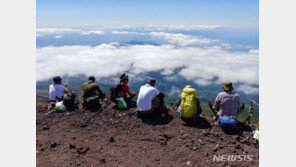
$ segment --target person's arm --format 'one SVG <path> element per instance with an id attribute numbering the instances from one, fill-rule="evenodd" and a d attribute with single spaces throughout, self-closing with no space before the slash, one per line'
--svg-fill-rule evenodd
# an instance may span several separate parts
<path id="1" fill-rule="evenodd" d="M 180 96 L 179 95 L 177 102 L 177 106 L 180 106 L 182 97 Z"/>
<path id="2" fill-rule="evenodd" d="M 100 98 L 103 98 L 101 99 L 105 98 L 105 93 L 103 93 L 98 85 L 97 84 L 95 88 L 96 90 L 100 96 Z"/>
<path id="3" fill-rule="evenodd" d="M 64 84 L 65 88 L 64 94 L 68 94 L 68 85 L 66 83 Z"/>
<path id="4" fill-rule="evenodd" d="M 202 112 L 201 105 L 200 107 L 200 102 L 198 98 L 196 98 L 197 111 L 200 113 Z"/>
<path id="5" fill-rule="evenodd" d="M 213 107 L 214 110 L 218 111 L 220 106 L 221 100 L 222 100 L 220 96 L 220 94 L 218 94 L 218 96 L 216 98 L 215 103 Z"/>
<path id="6" fill-rule="evenodd" d="M 125 85 L 124 89 L 123 87 L 124 91 L 126 91 L 129 96 L 135 96 L 137 94 L 135 92 L 131 92 L 129 89 L 128 85 Z"/>
<path id="7" fill-rule="evenodd" d="M 244 104 L 241 103 L 240 98 L 238 95 L 238 108 L 239 106 L 237 114 L 239 114 L 243 111 L 244 107 Z"/>

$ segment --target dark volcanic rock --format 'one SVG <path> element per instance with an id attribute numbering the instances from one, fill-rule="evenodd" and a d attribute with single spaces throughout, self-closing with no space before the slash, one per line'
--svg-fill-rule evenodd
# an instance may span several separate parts
<path id="1" fill-rule="evenodd" d="M 111 142 L 115 142 L 115 140 L 112 136 L 109 140 Z"/>
<path id="2" fill-rule="evenodd" d="M 51 147 L 53 148 L 57 146 L 57 143 L 56 142 L 52 142 L 50 146 Z"/>
<path id="3" fill-rule="evenodd" d="M 77 150 L 78 154 L 82 154 L 86 153 L 89 149 L 89 147 L 79 147 L 81 148 L 77 148 Z"/>
<path id="4" fill-rule="evenodd" d="M 75 149 L 77 147 L 74 145 L 70 144 L 69 147 L 71 149 Z"/>

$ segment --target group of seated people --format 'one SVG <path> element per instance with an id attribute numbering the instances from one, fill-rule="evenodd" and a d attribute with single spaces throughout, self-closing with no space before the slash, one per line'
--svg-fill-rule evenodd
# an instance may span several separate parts
<path id="1" fill-rule="evenodd" d="M 153 117 L 159 115 L 168 114 L 168 110 L 165 106 L 164 100 L 165 94 L 159 91 L 156 87 L 156 80 L 153 78 L 149 78 L 146 84 L 141 87 L 136 101 L 132 100 L 136 97 L 136 92 L 131 92 L 128 85 L 129 81 L 129 76 L 123 73 L 120 77 L 120 82 L 113 83 L 110 89 L 110 100 L 113 101 L 118 109 L 122 109 L 136 107 L 138 108 L 137 112 L 138 116 L 142 116 Z M 218 94 L 215 101 L 209 101 L 209 106 L 215 115 L 215 119 L 221 123 L 224 121 L 231 121 L 232 118 L 235 119 L 239 113 L 243 111 L 244 106 L 240 101 L 240 96 L 236 93 L 233 92 L 233 87 L 231 82 L 225 82 L 223 85 L 223 91 Z M 197 96 L 197 91 L 190 85 L 186 85 L 181 94 L 177 102 L 178 107 L 176 112 L 182 120 L 195 120 L 199 118 L 202 111 L 199 100 Z M 88 82 L 83 84 L 83 107 L 86 109 L 96 109 L 101 107 L 100 103 L 106 96 L 95 82 L 95 77 L 90 76 Z M 55 103 L 63 100 L 63 94 L 68 94 L 68 89 L 67 84 L 62 85 L 62 78 L 58 76 L 53 78 L 54 83 L 49 86 L 49 96 L 51 107 L 55 107 Z"/>

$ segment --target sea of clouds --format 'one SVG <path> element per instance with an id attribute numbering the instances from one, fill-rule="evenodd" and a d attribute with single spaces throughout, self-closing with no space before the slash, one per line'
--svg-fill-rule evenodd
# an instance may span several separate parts
<path id="1" fill-rule="evenodd" d="M 182 77 L 201 86 L 207 86 L 213 84 L 220 84 L 226 81 L 230 81 L 239 84 L 238 90 L 245 92 L 247 94 L 258 94 L 259 72 L 259 51 L 252 49 L 247 52 L 232 51 L 228 50 L 231 46 L 225 42 L 220 41 L 217 39 L 209 39 L 201 36 L 187 35 L 180 33 L 171 33 L 159 31 L 139 32 L 116 30 L 118 31 L 109 31 L 113 34 L 123 35 L 128 34 L 149 35 L 155 38 L 159 38 L 167 41 L 167 44 L 163 44 L 159 46 L 151 45 L 121 45 L 117 42 L 108 43 L 104 43 L 93 47 L 77 45 L 73 46 L 63 46 L 55 47 L 49 46 L 37 48 L 37 60 L 36 64 L 37 68 L 37 81 L 43 81 L 58 75 L 66 75 L 70 76 L 83 75 L 93 75 L 97 77 L 109 77 L 121 74 L 123 71 L 135 76 L 139 76 L 149 72 L 159 72 L 163 77 L 169 81 L 177 80 Z M 41 36 L 48 33 L 75 32 L 84 35 L 96 34 L 97 35 L 106 33 L 102 30 L 90 31 L 86 31 L 67 29 L 40 29 L 36 32 Z M 62 38 L 62 34 L 58 34 L 55 38 Z M 154 30 L 152 27 L 147 27 Z"/>

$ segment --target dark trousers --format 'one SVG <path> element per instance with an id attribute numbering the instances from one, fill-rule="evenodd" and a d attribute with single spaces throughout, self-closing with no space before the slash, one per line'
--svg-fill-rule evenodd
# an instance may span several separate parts
<path id="1" fill-rule="evenodd" d="M 128 108 L 135 107 L 136 107 L 136 102 L 132 100 L 135 96 L 136 95 L 132 95 L 134 96 L 124 97 L 124 99 L 126 103 Z"/>
<path id="2" fill-rule="evenodd" d="M 139 111 L 139 115 L 142 116 L 153 117 L 161 115 L 165 113 L 167 113 L 167 109 L 164 104 L 164 94 L 160 95 L 157 96 L 152 99 L 152 103 L 151 108 L 149 111 L 145 111 L 143 112 Z"/>

